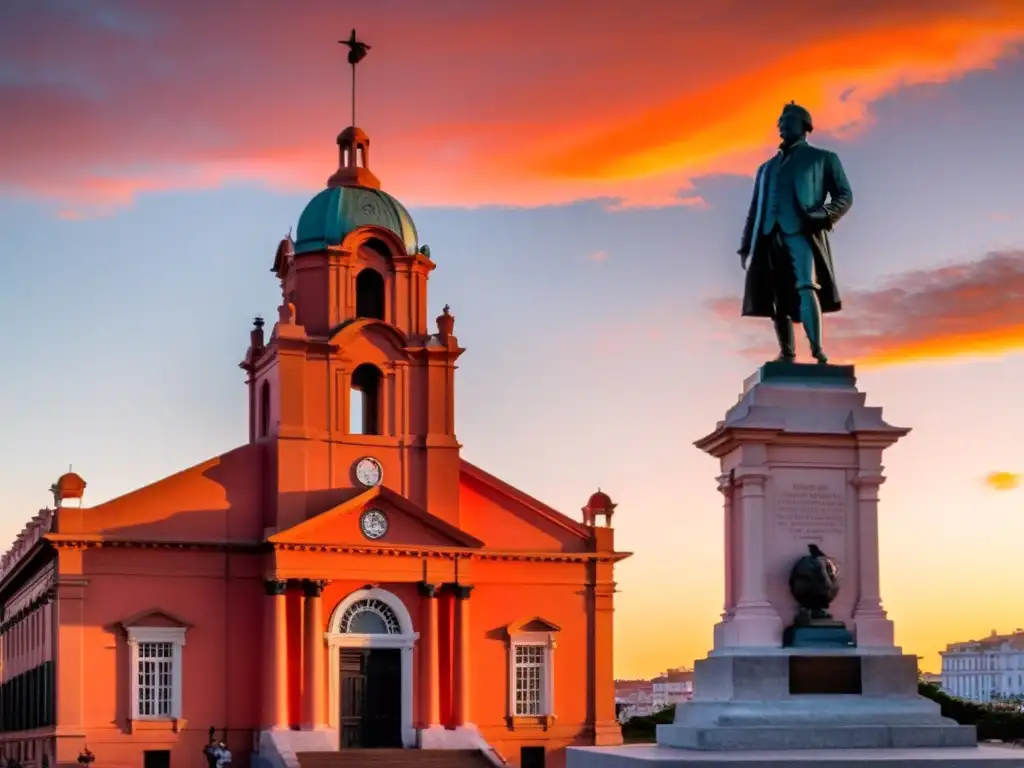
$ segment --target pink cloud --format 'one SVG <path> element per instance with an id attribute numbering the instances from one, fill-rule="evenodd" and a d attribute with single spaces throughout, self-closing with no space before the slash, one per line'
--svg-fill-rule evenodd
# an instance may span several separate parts
<path id="1" fill-rule="evenodd" d="M 286 190 L 320 188 L 336 162 L 332 138 L 348 121 L 348 72 L 337 40 L 355 26 L 374 47 L 359 74 L 359 121 L 374 139 L 374 169 L 387 188 L 412 205 L 545 205 L 592 199 L 610 200 L 610 208 L 704 204 L 693 192 L 692 179 L 709 173 L 749 172 L 753 158 L 773 143 L 772 128 L 779 104 L 795 97 L 811 107 L 821 128 L 849 135 L 868 126 L 872 101 L 908 84 L 945 81 L 971 70 L 995 65 L 1024 34 L 1024 6 L 1003 0 L 977 0 L 972 4 L 856 4 L 821 15 L 810 0 L 746 8 L 742 14 L 662 0 L 635 14 L 612 0 L 521 0 L 517 3 L 405 3 L 394 0 L 345 9 L 334 0 L 305 0 L 301 13 L 276 0 L 222 0 L 214 4 L 113 0 L 71 6 L 40 0 L 7 10 L 0 34 L 4 119 L 0 124 L 0 189 L 55 201 L 59 209 L 77 215 L 114 210 L 151 191 L 207 188 L 238 180 Z"/>
<path id="2" fill-rule="evenodd" d="M 854 362 L 860 365 L 892 365 L 971 356 L 997 356 L 1024 351 L 1024 251 L 996 251 L 977 261 L 895 275 L 876 288 L 844 292 L 844 311 L 826 316 L 826 348 L 833 362 Z M 769 320 L 739 319 L 740 297 L 713 299 L 710 307 L 741 338 L 741 354 L 766 360 L 776 354 Z"/>

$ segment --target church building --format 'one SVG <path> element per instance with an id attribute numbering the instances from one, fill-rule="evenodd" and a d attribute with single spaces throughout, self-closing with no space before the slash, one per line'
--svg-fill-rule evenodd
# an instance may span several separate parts
<path id="1" fill-rule="evenodd" d="M 2 679 L 0 698 L 0 756 L 39 768 L 95 761 L 99 768 L 201 768 L 206 744 L 224 740 L 237 767 L 320 768 L 369 765 L 387 753 L 386 765 L 560 766 L 568 745 L 619 745 L 613 683 L 614 564 L 628 555 L 614 550 L 611 499 L 599 491 L 573 516 L 560 513 L 464 459 L 456 433 L 456 364 L 462 355 L 450 307 L 432 311 L 427 286 L 435 265 L 406 208 L 379 187 L 368 134 L 352 126 L 339 134 L 339 168 L 301 213 L 295 235 L 277 245 L 271 268 L 282 289 L 281 306 L 267 336 L 263 319 L 255 319 L 242 363 L 248 398 L 248 439 L 238 447 L 95 507 L 82 506 L 87 483 L 75 473 L 64 474 L 52 488 L 55 504 L 34 516 L 0 564 Z"/>

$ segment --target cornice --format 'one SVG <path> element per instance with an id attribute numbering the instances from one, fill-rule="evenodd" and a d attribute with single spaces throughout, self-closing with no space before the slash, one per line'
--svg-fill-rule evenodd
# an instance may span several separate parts
<path id="1" fill-rule="evenodd" d="M 55 588 L 52 586 L 47 589 L 38 595 L 16 612 L 4 619 L 0 624 L 0 635 L 6 634 L 9 630 L 35 611 L 54 600 L 56 595 Z"/>
<path id="2" fill-rule="evenodd" d="M 483 561 L 555 562 L 560 563 L 608 562 L 617 562 L 632 556 L 630 552 L 510 552 L 473 550 L 456 548 L 435 548 L 371 546 L 342 544 L 280 543 L 272 543 L 273 549 L 277 551 L 308 552 L 318 552 L 334 554 L 349 554 L 400 557 L 472 560 Z"/>
<path id="3" fill-rule="evenodd" d="M 632 556 L 631 552 L 517 552 L 485 551 L 461 548 L 371 546 L 347 544 L 332 544 L 253 542 L 241 543 L 108 540 L 97 537 L 51 534 L 47 538 L 55 548 L 76 550 L 97 549 L 135 549 L 222 552 L 257 554 L 274 551 L 369 555 L 402 558 L 425 558 L 489 561 L 544 562 L 558 563 L 618 562 Z"/>
<path id="4" fill-rule="evenodd" d="M 119 540 L 105 539 L 99 536 L 84 534 L 50 534 L 45 537 L 55 549 L 73 550 L 122 548 L 129 549 L 175 550 L 257 553 L 270 549 L 265 542 L 206 542 Z"/>

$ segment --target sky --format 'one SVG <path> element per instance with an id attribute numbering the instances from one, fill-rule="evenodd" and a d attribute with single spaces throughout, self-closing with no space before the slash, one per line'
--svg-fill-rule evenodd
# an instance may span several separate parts
<path id="1" fill-rule="evenodd" d="M 409 207 L 438 267 L 429 282 L 432 312 L 449 302 L 465 353 L 458 372 L 457 431 L 467 459 L 573 516 L 598 485 L 616 500 L 616 543 L 635 555 L 617 567 L 616 675 L 645 678 L 705 656 L 722 605 L 722 516 L 715 461 L 694 447 L 738 397 L 744 379 L 773 352 L 769 321 L 738 318 L 743 276 L 736 251 L 756 167 L 776 150 L 775 120 L 783 103 L 796 99 L 815 115 L 814 143 L 840 154 L 856 200 L 831 239 L 845 310 L 826 317 L 826 349 L 834 362 L 853 362 L 869 402 L 912 433 L 888 451 L 880 514 L 882 593 L 901 646 L 935 670 L 944 645 L 1024 625 L 1018 549 L 1024 533 L 1024 172 L 1024 5 L 1014 0 L 867 1 L 824 7 L 809 1 L 691 3 L 649 0 L 642 15 L 618 0 L 466 0 L 343 2 L 93 0 L 7 0 L 0 8 L 0 325 L 5 331 L 0 397 L 0 540 L 10 540 L 49 498 L 47 488 L 70 464 L 88 480 L 87 504 L 97 504 L 246 441 L 247 398 L 241 361 L 253 315 L 273 316 L 281 294 L 270 270 L 276 245 L 337 165 L 335 135 L 350 122 L 350 76 L 338 41 L 354 26 L 373 49 L 358 71 L 357 123 L 372 136 L 374 174 Z"/>

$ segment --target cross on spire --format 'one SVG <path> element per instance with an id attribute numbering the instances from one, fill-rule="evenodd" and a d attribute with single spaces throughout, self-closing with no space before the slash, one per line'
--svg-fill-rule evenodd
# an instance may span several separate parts
<path id="1" fill-rule="evenodd" d="M 347 59 L 352 68 L 352 119 L 351 126 L 356 127 L 356 66 L 367 54 L 371 47 L 364 42 L 358 40 L 356 31 L 353 27 L 349 40 L 339 40 L 338 43 L 347 46 L 349 49 Z"/>

